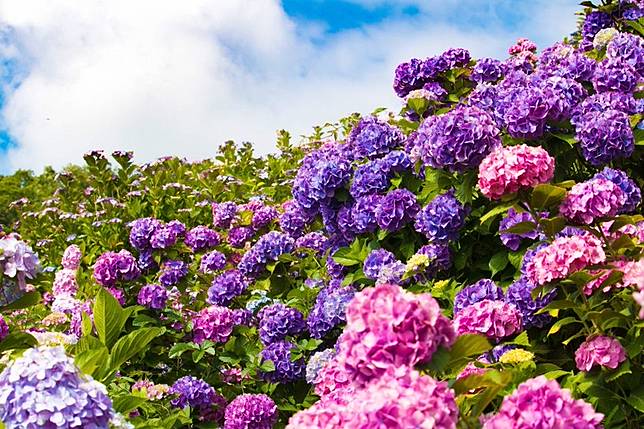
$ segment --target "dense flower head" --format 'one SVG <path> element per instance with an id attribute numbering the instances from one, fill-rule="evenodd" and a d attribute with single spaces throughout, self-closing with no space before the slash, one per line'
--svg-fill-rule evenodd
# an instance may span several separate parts
<path id="1" fill-rule="evenodd" d="M 195 252 L 206 250 L 216 246 L 220 244 L 221 240 L 220 236 L 216 231 L 212 230 L 205 226 L 197 226 L 188 231 L 185 238 L 185 244 Z"/>
<path id="2" fill-rule="evenodd" d="M 627 173 L 621 170 L 612 169 L 606 166 L 602 171 L 594 175 L 593 179 L 599 178 L 611 181 L 621 189 L 625 197 L 625 201 L 618 213 L 628 213 L 634 211 L 641 202 L 642 198 L 641 190 L 635 181 L 628 176 Z"/>
<path id="3" fill-rule="evenodd" d="M 510 208 L 506 216 L 501 221 L 499 225 L 500 238 L 503 244 L 508 248 L 514 251 L 518 250 L 521 244 L 522 239 L 526 238 L 529 239 L 537 239 L 540 235 L 540 231 L 536 228 L 531 231 L 520 233 L 516 233 L 502 232 L 520 223 L 527 222 L 535 222 L 532 216 L 529 212 L 516 212 L 514 208 Z"/>
<path id="4" fill-rule="evenodd" d="M 319 379 L 319 375 L 322 370 L 336 354 L 336 352 L 333 348 L 330 348 L 314 353 L 309 359 L 307 363 L 305 376 L 307 383 L 312 384 L 316 384 Z"/>
<path id="5" fill-rule="evenodd" d="M 415 218 L 420 208 L 416 200 L 416 195 L 406 189 L 395 189 L 387 194 L 380 200 L 380 204 L 375 211 L 375 217 L 379 227 L 382 229 L 392 232 L 396 231 L 400 229 Z"/>
<path id="6" fill-rule="evenodd" d="M 628 94 L 612 91 L 608 91 L 594 94 L 586 98 L 573 109 L 571 121 L 575 126 L 583 121 L 585 115 L 602 112 L 606 110 L 614 110 L 629 114 L 634 114 L 637 110 L 637 103 L 632 94 Z M 593 115 L 589 115 L 587 119 L 592 121 Z"/>
<path id="7" fill-rule="evenodd" d="M 402 145 L 404 141 L 404 136 L 399 129 L 381 120 L 374 116 L 369 116 L 362 119 L 351 132 L 349 136 L 349 141 L 353 148 L 354 152 L 356 158 L 373 158 L 388 153 L 393 149 Z"/>
<path id="8" fill-rule="evenodd" d="M 304 377 L 306 366 L 304 358 L 293 361 L 291 358 L 291 351 L 297 347 L 294 344 L 286 341 L 276 341 L 265 346 L 261 353 L 262 363 L 268 361 L 272 361 L 275 367 L 274 371 L 262 371 L 261 377 L 270 382 L 277 383 L 287 383 L 295 381 Z"/>
<path id="9" fill-rule="evenodd" d="M 282 213 L 279 217 L 279 221 L 280 229 L 284 232 L 295 238 L 299 237 L 303 234 L 308 222 L 308 217 L 299 207 L 295 206 Z"/>
<path id="10" fill-rule="evenodd" d="M 629 117 L 626 113 L 616 110 L 608 109 L 600 112 L 591 112 L 580 117 L 576 125 L 576 139 L 580 142 L 583 157 L 593 166 L 601 166 L 619 158 L 628 157 L 634 152 L 634 139 Z"/>
<path id="11" fill-rule="evenodd" d="M 297 248 L 302 248 L 311 250 L 315 252 L 319 255 L 321 255 L 328 249 L 329 245 L 329 241 L 327 237 L 322 232 L 318 231 L 314 231 L 306 234 L 300 237 L 295 241 L 294 246 Z"/>
<path id="12" fill-rule="evenodd" d="M 375 249 L 369 253 L 365 260 L 363 264 L 363 271 L 366 277 L 373 280 L 377 279 L 380 272 L 383 267 L 396 261 L 395 255 L 389 251 L 385 249 Z"/>
<path id="13" fill-rule="evenodd" d="M 10 234 L 0 238 L 0 274 L 7 277 L 16 279 L 21 289 L 24 290 L 26 286 L 26 279 L 33 279 L 40 270 L 40 263 L 37 255 L 33 252 L 32 248 L 23 241 L 19 239 L 18 235 Z"/>
<path id="14" fill-rule="evenodd" d="M 129 237 L 129 241 L 133 248 L 138 250 L 142 250 L 150 247 L 150 239 L 155 231 L 163 225 L 159 220 L 152 218 L 141 218 L 134 221 L 130 224 L 131 227 Z"/>
<path id="15" fill-rule="evenodd" d="M 137 298 L 138 305 L 139 304 L 154 310 L 161 310 L 165 308 L 167 301 L 169 297 L 169 293 L 162 285 L 150 284 L 142 287 L 139 292 Z"/>
<path id="16" fill-rule="evenodd" d="M 151 236 L 149 241 L 150 245 L 153 249 L 166 249 L 172 247 L 176 243 L 179 238 L 180 234 L 178 229 L 169 224 L 165 225 L 162 225 L 155 229 Z"/>
<path id="17" fill-rule="evenodd" d="M 105 387 L 88 376 L 82 374 L 76 366 L 73 359 L 66 355 L 63 347 L 40 347 L 27 350 L 23 355 L 8 365 L 0 375 L 0 419 L 8 428 L 43 429 L 69 428 L 108 429 L 110 420 L 114 413 L 111 401 L 107 394 Z"/>
<path id="18" fill-rule="evenodd" d="M 335 327 L 346 321 L 346 309 L 355 294 L 355 290 L 352 286 L 340 287 L 337 282 L 333 282 L 319 292 L 313 307 L 307 318 L 307 324 L 309 332 L 313 338 L 321 339 Z"/>
<path id="19" fill-rule="evenodd" d="M 373 232 L 378 226 L 375 215 L 375 210 L 379 205 L 382 197 L 379 195 L 366 195 L 357 199 L 356 200 L 351 210 L 351 216 L 352 218 L 354 231 L 359 234 L 369 232 Z"/>
<path id="20" fill-rule="evenodd" d="M 533 42 L 528 39 L 524 38 L 519 38 L 515 44 L 509 47 L 508 52 L 511 55 L 516 55 L 522 52 L 527 52 L 525 51 L 534 52 L 537 50 L 537 45 Z"/>
<path id="21" fill-rule="evenodd" d="M 410 61 L 399 64 L 396 68 L 393 86 L 394 90 L 398 96 L 402 98 L 408 95 L 410 91 L 421 88 L 423 84 L 423 81 L 421 77 L 421 60 L 413 58 Z"/>
<path id="22" fill-rule="evenodd" d="M 406 283 L 402 279 L 406 271 L 406 265 L 400 261 L 396 260 L 389 264 L 384 265 L 380 270 L 376 279 L 376 284 L 401 284 Z"/>
<path id="23" fill-rule="evenodd" d="M 428 362 L 440 345 L 450 346 L 455 336 L 451 321 L 441 314 L 438 304 L 429 294 L 416 295 L 405 291 L 399 286 L 388 284 L 380 284 L 357 293 L 347 308 L 347 325 L 339 342 L 339 358 L 345 369 L 356 383 L 362 384 L 380 376 L 391 366 L 412 366 L 416 364 Z"/>
<path id="24" fill-rule="evenodd" d="M 233 311 L 225 307 L 213 305 L 203 309 L 194 315 L 192 320 L 193 326 L 193 335 L 195 343 L 200 344 L 207 340 L 217 343 L 225 343 L 232 333 L 235 323 Z"/>
<path id="25" fill-rule="evenodd" d="M 238 269 L 245 275 L 249 277 L 254 277 L 260 275 L 264 270 L 267 263 L 277 261 L 280 255 L 292 252 L 294 248 L 294 239 L 286 234 L 275 231 L 271 231 L 261 237 L 253 246 L 250 250 L 245 253 L 238 265 Z"/>
<path id="26" fill-rule="evenodd" d="M 626 352 L 624 348 L 618 340 L 614 338 L 600 335 L 589 338 L 581 344 L 575 353 L 575 361 L 576 365 L 579 370 L 588 372 L 596 365 L 612 369 L 616 369 L 620 363 L 626 360 Z"/>
<path id="27" fill-rule="evenodd" d="M 576 184 L 570 190 L 562 201 L 559 209 L 561 214 L 571 222 L 579 224 L 590 224 L 600 219 L 612 217 L 621 212 L 626 202 L 626 196 L 620 187 L 611 181 L 600 177 Z"/>
<path id="28" fill-rule="evenodd" d="M 500 94 L 498 104 L 496 107 L 496 114 L 507 129 L 508 134 L 515 138 L 535 139 L 541 137 L 544 132 L 546 123 L 551 114 L 553 100 L 537 82 L 528 81 L 517 85 L 506 85 Z"/>
<path id="29" fill-rule="evenodd" d="M 552 321 L 552 317 L 547 314 L 536 314 L 536 312 L 542 309 L 554 299 L 556 295 L 556 291 L 551 291 L 546 294 L 535 299 L 531 295 L 532 291 L 536 286 L 523 276 L 509 286 L 506 292 L 505 301 L 515 306 L 520 312 L 522 316 L 523 328 L 528 329 L 534 327 L 542 328 Z"/>
<path id="30" fill-rule="evenodd" d="M 247 242 L 251 240 L 255 234 L 255 231 L 249 227 L 240 226 L 238 227 L 234 227 L 229 230 L 227 237 L 227 241 L 232 247 L 237 248 L 243 248 Z"/>
<path id="31" fill-rule="evenodd" d="M 168 393 L 176 396 L 170 401 L 172 406 L 176 408 L 184 408 L 188 406 L 197 413 L 200 421 L 219 422 L 223 420 L 226 401 L 223 397 L 216 392 L 214 388 L 204 381 L 192 376 L 184 376 L 175 381 Z"/>
<path id="32" fill-rule="evenodd" d="M 483 300 L 503 300 L 504 298 L 503 290 L 491 279 L 482 279 L 466 287 L 457 293 L 454 300 L 454 315 L 458 314 L 462 310 L 467 307 Z"/>
<path id="33" fill-rule="evenodd" d="M 213 279 L 211 286 L 208 290 L 207 303 L 212 304 L 226 306 L 231 303 L 234 298 L 242 294 L 246 289 L 248 285 L 248 281 L 239 270 L 233 269 L 224 272 Z"/>
<path id="34" fill-rule="evenodd" d="M 436 117 L 431 117 L 424 121 L 419 128 L 416 143 L 420 149 L 421 157 L 424 163 L 435 168 L 445 169 L 452 172 L 461 172 L 476 168 L 486 155 L 501 145 L 499 131 L 492 117 L 485 111 L 473 106 L 459 106 L 447 113 Z"/>
<path id="35" fill-rule="evenodd" d="M 428 376 L 421 375 L 413 369 L 402 367 L 387 372 L 380 378 L 369 384 L 363 389 L 354 390 L 350 389 L 332 393 L 308 409 L 300 412 L 291 418 L 287 427 L 289 429 L 331 429 L 335 428 L 356 429 L 378 429 L 384 427 L 395 429 L 418 428 L 426 426 L 438 429 L 455 429 L 458 416 L 458 409 L 453 392 L 445 382 L 439 382 Z"/>
<path id="36" fill-rule="evenodd" d="M 251 222 L 252 229 L 259 230 L 267 226 L 275 219 L 279 216 L 279 212 L 275 207 L 271 206 L 263 206 L 254 212 Z"/>
<path id="37" fill-rule="evenodd" d="M 178 284 L 188 273 L 188 265 L 184 262 L 180 260 L 169 260 L 162 263 L 161 274 L 159 278 L 160 283 L 164 286 L 172 286 Z"/>
<path id="38" fill-rule="evenodd" d="M 600 62 L 595 69 L 592 81 L 594 87 L 597 92 L 612 91 L 617 91 L 625 93 L 633 92 L 642 79 L 639 73 L 629 64 L 619 59 L 612 59 L 608 58 Z"/>
<path id="39" fill-rule="evenodd" d="M 502 78 L 504 73 L 501 62 L 498 60 L 491 58 L 483 58 L 478 60 L 471 72 L 470 79 L 478 83 L 486 82 L 490 82 L 494 83 Z"/>
<path id="40" fill-rule="evenodd" d="M 558 76 L 551 76 L 540 82 L 546 96 L 550 99 L 550 109 L 548 115 L 548 120 L 559 121 L 563 121 L 571 118 L 577 106 L 587 95 L 586 89 L 578 82 L 570 78 Z"/>
<path id="41" fill-rule="evenodd" d="M 632 66 L 640 75 L 644 74 L 644 43 L 641 37 L 627 33 L 619 33 L 612 38 L 608 44 L 606 52 L 606 57 L 612 59 L 619 60 Z"/>
<path id="42" fill-rule="evenodd" d="M 482 334 L 494 340 L 499 340 L 517 333 L 522 329 L 522 319 L 521 314 L 515 306 L 499 300 L 484 299 L 466 307 L 457 314 L 454 320 L 455 327 L 458 335 L 467 334 Z"/>
<path id="43" fill-rule="evenodd" d="M 377 194 L 385 192 L 390 187 L 390 181 L 389 172 L 383 168 L 383 163 L 381 159 L 369 161 L 356 169 L 350 189 L 350 194 L 355 198 Z"/>
<path id="44" fill-rule="evenodd" d="M 80 247 L 74 244 L 72 244 L 66 248 L 63 254 L 62 261 L 61 261 L 63 268 L 72 270 L 76 270 L 79 268 L 82 256 L 82 253 Z"/>
<path id="45" fill-rule="evenodd" d="M 568 389 L 561 389 L 556 380 L 549 380 L 544 376 L 540 376 L 528 380 L 519 385 L 514 393 L 504 398 L 499 412 L 483 424 L 483 429 L 530 429 L 534 428 L 549 429 L 555 429 L 567 427 L 573 428 L 600 429 L 603 415 L 595 412 L 591 405 L 581 400 L 575 400 Z"/>
<path id="46" fill-rule="evenodd" d="M 212 208 L 213 221 L 213 225 L 218 228 L 225 229 L 230 228 L 231 224 L 235 219 L 237 215 L 238 211 L 238 207 L 236 203 L 231 201 L 226 202 L 218 203 L 213 203 Z"/>
<path id="47" fill-rule="evenodd" d="M 605 49 L 610 41 L 620 32 L 616 29 L 611 27 L 600 30 L 593 39 L 593 45 L 594 49 L 599 50 Z"/>
<path id="48" fill-rule="evenodd" d="M 264 394 L 243 394 L 238 396 L 229 403 L 225 410 L 225 418 L 224 429 L 272 429 L 273 425 L 277 422 L 278 412 L 275 402 L 268 396 Z"/>
<path id="49" fill-rule="evenodd" d="M 335 195 L 336 190 L 344 186 L 350 180 L 352 172 L 352 157 L 348 152 L 351 146 L 334 143 L 327 143 L 317 150 L 310 153 L 304 158 L 293 182 L 292 193 L 295 200 L 300 207 L 306 210 L 317 210 L 320 203 L 326 202 Z"/>
<path id="50" fill-rule="evenodd" d="M 226 267 L 226 256 L 221 252 L 215 250 L 210 252 L 203 255 L 200 261 L 200 268 L 199 270 L 203 273 L 212 273 L 216 271 L 221 270 Z"/>
<path id="51" fill-rule="evenodd" d="M 552 243 L 541 248 L 534 253 L 525 267 L 525 273 L 529 281 L 539 286 L 553 281 L 564 279 L 573 273 L 582 270 L 588 266 L 604 262 L 606 258 L 601 242 L 595 237 L 587 233 L 580 235 L 566 236 L 555 239 Z"/>
<path id="52" fill-rule="evenodd" d="M 258 314 L 259 324 L 259 335 L 262 343 L 267 344 L 283 340 L 288 336 L 292 336 L 300 334 L 305 329 L 306 325 L 302 313 L 298 310 L 280 303 L 275 303 L 261 309 Z"/>
<path id="53" fill-rule="evenodd" d="M 425 235 L 432 243 L 444 243 L 458 239 L 460 230 L 464 226 L 469 210 L 458 201 L 455 196 L 455 192 L 453 189 L 436 197 L 417 214 L 415 220 L 415 230 Z"/>
<path id="54" fill-rule="evenodd" d="M 471 59 L 470 53 L 467 49 L 461 48 L 451 48 L 441 53 L 441 59 L 446 63 L 448 68 L 450 69 L 467 66 Z"/>
<path id="55" fill-rule="evenodd" d="M 584 39 L 593 41 L 592 40 L 597 33 L 602 29 L 610 27 L 612 25 L 612 21 L 609 14 L 598 11 L 593 11 L 585 16 L 584 22 L 582 26 L 582 35 Z"/>
<path id="56" fill-rule="evenodd" d="M 99 256 L 94 264 L 93 275 L 96 282 L 105 287 L 113 287 L 119 281 L 131 281 L 135 279 L 141 274 L 137 264 L 136 260 L 129 251 L 124 249 L 118 252 L 106 252 Z"/>
<path id="57" fill-rule="evenodd" d="M 157 268 L 157 264 L 154 258 L 154 254 L 151 249 L 147 249 L 140 252 L 137 260 L 137 264 L 141 271 L 146 272 Z"/>
<path id="58" fill-rule="evenodd" d="M 52 293 L 57 296 L 60 295 L 75 295 L 78 290 L 78 285 L 76 277 L 76 269 L 67 269 L 65 268 L 61 270 L 56 272 L 52 287 Z"/>

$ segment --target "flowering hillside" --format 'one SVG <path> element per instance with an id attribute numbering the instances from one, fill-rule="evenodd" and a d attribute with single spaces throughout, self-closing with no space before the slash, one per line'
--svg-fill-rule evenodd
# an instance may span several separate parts
<path id="1" fill-rule="evenodd" d="M 256 157 L 250 145 L 223 144 L 215 158 L 193 163 L 170 156 L 141 166 L 132 162 L 132 152 L 86 153 L 84 165 L 36 176 L 23 172 L 0 179 L 13 201 L 1 209 L 4 228 L 0 235 L 0 420 L 6 428 L 169 428 L 280 429 L 482 428 L 487 429 L 644 428 L 644 223 L 641 188 L 644 184 L 644 105 L 644 1 L 606 1 L 599 6 L 584 1 L 579 30 L 565 41 L 539 51 L 531 41 L 520 38 L 504 60 L 472 58 L 465 48 L 452 48 L 438 56 L 401 63 L 393 73 L 393 89 L 404 105 L 399 115 L 378 110 L 361 118 L 357 114 L 317 129 L 298 146 L 280 131 L 277 155 Z"/>

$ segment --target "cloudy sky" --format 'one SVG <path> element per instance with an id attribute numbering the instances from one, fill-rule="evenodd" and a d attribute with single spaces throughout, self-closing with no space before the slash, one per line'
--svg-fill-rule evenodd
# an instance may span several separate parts
<path id="1" fill-rule="evenodd" d="M 366 113 L 380 106 L 398 109 L 400 105 L 391 88 L 394 66 L 408 58 L 432 56 L 451 46 L 469 48 L 474 55 L 504 58 L 507 47 L 520 36 L 530 37 L 542 48 L 575 30 L 576 1 L 564 0 L 79 0 L 0 0 L 0 173 L 26 167 L 38 171 L 45 165 L 61 166 L 80 162 L 83 152 L 94 148 L 134 150 L 138 162 L 174 153 L 194 160 L 212 156 L 220 142 L 230 139 L 253 142 L 260 154 L 274 150 L 275 130 L 285 128 L 297 136 L 318 125 L 356 111 Z"/>

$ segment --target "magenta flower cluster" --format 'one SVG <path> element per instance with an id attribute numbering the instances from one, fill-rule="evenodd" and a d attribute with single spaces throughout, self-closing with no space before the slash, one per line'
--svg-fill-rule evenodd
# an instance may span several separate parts
<path id="1" fill-rule="evenodd" d="M 498 300 L 485 299 L 466 307 L 457 314 L 454 320 L 456 331 L 458 335 L 469 334 L 482 334 L 493 340 L 499 340 L 517 333 L 522 329 L 522 317 L 520 312 L 514 305 Z"/>
<path id="2" fill-rule="evenodd" d="M 601 178 L 596 178 L 585 182 L 577 183 L 568 193 L 560 205 L 560 212 L 565 218 L 574 223 L 581 224 L 589 224 L 599 220 L 615 216 L 622 210 L 626 201 L 626 196 L 620 187 L 616 184 L 609 180 Z"/>
<path id="3" fill-rule="evenodd" d="M 616 338 L 601 335 L 589 338 L 580 345 L 575 353 L 575 361 L 577 368 L 581 371 L 590 371 L 593 366 L 599 366 L 611 369 L 616 369 L 622 362 L 626 360 L 626 350 Z"/>

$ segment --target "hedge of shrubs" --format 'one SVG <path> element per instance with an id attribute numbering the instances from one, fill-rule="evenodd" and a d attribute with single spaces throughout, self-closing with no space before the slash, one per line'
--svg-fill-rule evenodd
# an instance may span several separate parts
<path id="1" fill-rule="evenodd" d="M 643 156 L 644 3 L 633 1 L 584 2 L 579 28 L 571 37 L 539 52 L 530 40 L 519 39 L 505 60 L 473 59 L 465 48 L 454 48 L 432 58 L 407 60 L 395 69 L 393 88 L 404 104 L 398 115 L 380 110 L 366 116 L 354 115 L 318 128 L 299 145 L 284 131 L 278 133 L 278 154 L 257 158 L 249 145 L 224 144 L 215 158 L 192 163 L 172 156 L 138 166 L 129 152 L 85 154 L 86 166 L 46 172 L 47 180 L 11 181 L 10 195 L 22 196 L 7 207 L 0 243 L 0 353 L 0 419 L 7 428 L 172 428 L 187 427 L 237 429 L 302 428 L 638 428 L 644 426 L 642 351 L 644 344 L 644 218 L 642 214 Z"/>

